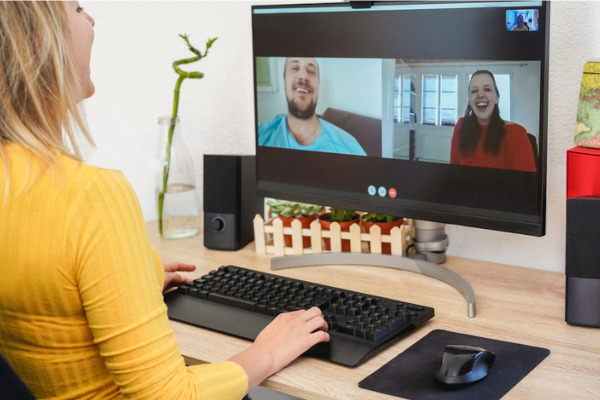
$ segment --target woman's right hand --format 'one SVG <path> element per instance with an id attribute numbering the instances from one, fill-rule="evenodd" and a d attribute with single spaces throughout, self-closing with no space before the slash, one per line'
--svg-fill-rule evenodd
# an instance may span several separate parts
<path id="1" fill-rule="evenodd" d="M 307 310 L 295 311 L 278 315 L 258 336 L 252 345 L 247 349 L 231 358 L 230 360 L 238 363 L 244 368 L 248 376 L 249 383 L 248 391 L 257 386 L 268 377 L 280 370 L 317 343 L 329 341 L 328 326 L 323 317 L 321 310 L 317 306 Z"/>

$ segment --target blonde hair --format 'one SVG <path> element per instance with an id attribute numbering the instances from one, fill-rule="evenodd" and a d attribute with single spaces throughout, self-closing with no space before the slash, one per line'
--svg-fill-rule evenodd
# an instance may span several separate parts
<path id="1" fill-rule="evenodd" d="M 65 6 L 62 2 L 44 1 L 0 1 L 0 154 L 7 172 L 9 167 L 5 146 L 12 143 L 18 143 L 40 158 L 48 166 L 54 165 L 60 153 L 81 159 L 81 152 L 77 141 L 79 134 L 91 144 L 93 143 L 85 124 L 83 112 L 78 105 L 85 96 L 84 83 L 80 81 L 71 52 L 68 39 L 69 31 Z M 8 189 L 8 173 L 6 182 L 5 193 Z"/>

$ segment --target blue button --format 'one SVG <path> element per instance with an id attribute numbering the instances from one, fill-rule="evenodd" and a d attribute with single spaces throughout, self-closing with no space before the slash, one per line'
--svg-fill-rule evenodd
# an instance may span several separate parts
<path id="1" fill-rule="evenodd" d="M 379 186 L 378 193 L 380 197 L 385 197 L 387 193 L 387 191 L 385 187 L 381 186 L 380 188 Z"/>
<path id="2" fill-rule="evenodd" d="M 371 185 L 368 187 L 368 191 L 369 195 L 374 196 L 376 194 L 377 190 L 375 186 L 373 185 Z"/>

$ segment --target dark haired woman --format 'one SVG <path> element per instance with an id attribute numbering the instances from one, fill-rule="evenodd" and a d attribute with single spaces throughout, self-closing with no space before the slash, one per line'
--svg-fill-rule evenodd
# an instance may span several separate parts
<path id="1" fill-rule="evenodd" d="M 500 116 L 498 104 L 499 92 L 493 75 L 490 71 L 480 70 L 473 74 L 469 83 L 469 100 L 464 117 L 459 119 L 455 127 L 451 145 L 451 164 L 517 170 L 536 172 L 536 165 L 532 148 L 525 128 L 518 124 L 502 120 Z"/>

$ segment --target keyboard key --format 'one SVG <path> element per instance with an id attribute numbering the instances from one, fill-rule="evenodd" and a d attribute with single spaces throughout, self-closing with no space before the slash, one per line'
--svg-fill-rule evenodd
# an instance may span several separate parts
<path id="1" fill-rule="evenodd" d="M 375 328 L 374 330 L 367 333 L 367 339 L 373 340 L 377 341 L 383 339 L 388 333 L 389 335 L 389 329 L 386 327 Z"/>
<path id="2" fill-rule="evenodd" d="M 241 299 L 232 296 L 224 295 L 217 293 L 209 293 L 207 299 L 213 301 L 247 310 L 253 310 L 254 308 L 255 302 Z"/>
<path id="3" fill-rule="evenodd" d="M 345 324 L 347 325 L 338 325 L 337 332 L 343 333 L 345 334 L 354 335 L 356 331 L 355 327 L 354 326 L 350 324 Z"/>

